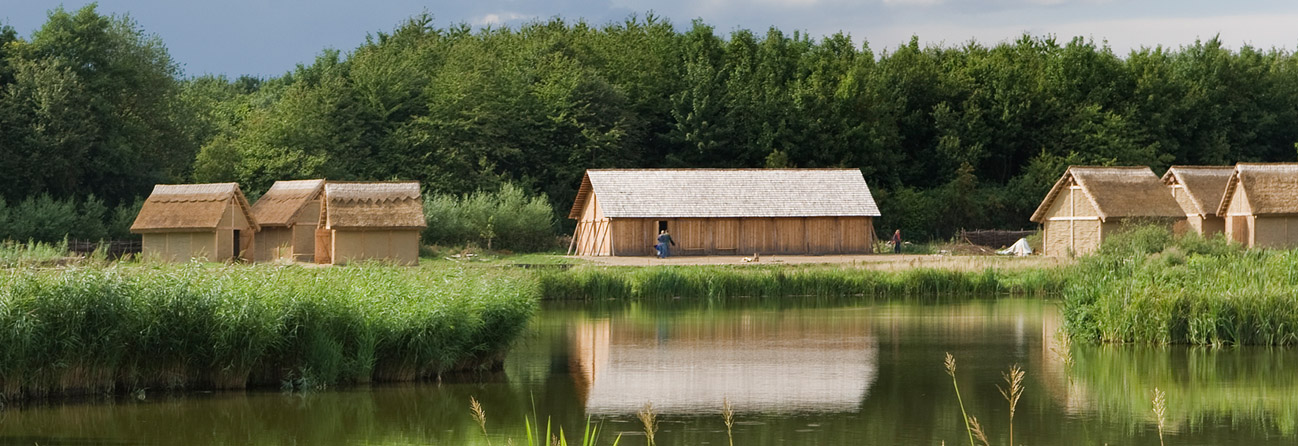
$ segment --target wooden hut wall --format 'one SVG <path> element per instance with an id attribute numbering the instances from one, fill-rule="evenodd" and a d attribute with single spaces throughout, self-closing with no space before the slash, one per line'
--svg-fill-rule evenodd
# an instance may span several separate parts
<path id="1" fill-rule="evenodd" d="M 1083 192 L 1080 187 L 1073 183 L 1059 193 L 1046 214 L 1043 249 L 1046 255 L 1059 256 L 1088 253 L 1098 248 L 1101 238 L 1101 225 L 1097 210 Z"/>
<path id="2" fill-rule="evenodd" d="M 611 225 L 612 255 L 627 256 L 652 255 L 658 231 L 658 221 L 665 221 L 669 232 L 677 245 L 672 248 L 673 254 L 686 255 L 749 255 L 754 253 L 771 254 L 855 254 L 872 252 L 875 236 L 871 217 L 810 217 L 806 218 L 627 218 L 612 219 Z M 602 255 L 584 253 L 582 248 L 578 248 L 579 255 Z"/>
<path id="3" fill-rule="evenodd" d="M 1273 248 L 1290 248 L 1298 246 L 1298 216 L 1256 216 L 1253 220 L 1252 228 L 1253 238 L 1253 246 Z"/>
<path id="4" fill-rule="evenodd" d="M 230 200 L 218 225 L 217 231 L 216 250 L 217 256 L 215 260 L 222 261 L 230 260 L 237 257 L 251 260 L 254 252 L 255 231 L 251 230 L 251 225 L 243 211 L 235 200 Z M 239 240 L 239 245 L 236 253 L 233 237 L 236 230 L 240 231 Z"/>
<path id="5" fill-rule="evenodd" d="M 154 232 L 142 234 L 142 251 L 146 256 L 155 257 L 161 260 L 173 262 L 180 262 L 187 261 L 193 258 L 206 259 L 213 259 L 213 254 L 216 250 L 216 238 L 214 232 L 210 231 L 203 232 Z"/>
<path id="6" fill-rule="evenodd" d="M 282 227 L 263 227 L 261 231 L 257 234 L 257 241 L 254 258 L 257 261 L 271 261 L 291 256 L 294 242 L 293 239 L 293 229 Z"/>
<path id="7" fill-rule="evenodd" d="M 1231 239 L 1248 247 L 1254 246 L 1253 228 L 1254 222 L 1253 212 L 1243 187 L 1235 187 L 1231 196 L 1227 212 L 1224 217 L 1226 233 Z"/>
<path id="8" fill-rule="evenodd" d="M 576 255 L 596 256 L 603 255 L 612 255 L 613 246 L 612 239 L 612 227 L 610 219 L 604 217 L 599 205 L 598 198 L 592 193 L 583 207 L 582 215 L 574 233 L 574 246 Z"/>
<path id="9" fill-rule="evenodd" d="M 294 260 L 304 262 L 314 262 L 315 244 L 315 234 L 320 221 L 321 201 L 317 199 L 304 205 L 299 213 L 292 229 L 291 241 L 292 245 L 292 253 Z"/>
<path id="10" fill-rule="evenodd" d="M 418 263 L 419 230 L 334 230 L 331 235 L 332 251 L 331 264 L 341 264 L 374 259 L 388 261 L 401 265 L 414 265 Z"/>

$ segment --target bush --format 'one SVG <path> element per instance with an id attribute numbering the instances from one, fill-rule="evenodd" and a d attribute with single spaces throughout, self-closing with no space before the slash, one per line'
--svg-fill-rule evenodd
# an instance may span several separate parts
<path id="1" fill-rule="evenodd" d="M 69 239 L 97 241 L 107 239 L 129 239 L 134 237 L 128 230 L 143 203 L 141 199 L 110 209 L 104 201 L 91 194 L 83 200 L 72 198 L 56 199 L 46 193 L 11 204 L 0 198 L 0 240 L 29 241 L 54 243 Z"/>
<path id="2" fill-rule="evenodd" d="M 456 245 L 475 244 L 493 249 L 505 249 L 515 251 L 536 251 L 551 248 L 555 245 L 554 211 L 545 196 L 528 197 L 520 187 L 505 183 L 497 192 L 478 192 L 458 197 L 447 194 L 431 195 L 425 198 L 424 210 L 428 225 L 423 234 L 424 243 L 439 245 Z"/>

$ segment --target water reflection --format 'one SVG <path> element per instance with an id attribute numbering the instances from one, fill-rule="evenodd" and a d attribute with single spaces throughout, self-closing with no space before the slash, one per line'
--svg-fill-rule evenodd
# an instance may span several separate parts
<path id="1" fill-rule="evenodd" d="M 611 318 L 585 319 L 574 321 L 571 370 L 580 399 L 589 415 L 632 415 L 648 401 L 662 414 L 714 414 L 727 397 L 737 412 L 773 414 L 797 412 L 857 412 L 877 374 L 877 341 L 870 333 L 869 318 L 827 310 L 789 315 L 776 311 L 744 311 L 724 319 L 687 318 L 667 324 L 621 320 L 614 322 Z"/>
<path id="2" fill-rule="evenodd" d="M 44 405 L 0 411 L 0 444 L 182 444 L 205 445 L 280 444 L 344 445 L 365 444 L 486 445 L 467 409 L 470 396 L 480 400 L 487 411 L 492 444 L 524 444 L 523 417 L 537 415 L 572 434 L 589 416 L 609 433 L 626 433 L 621 445 L 643 444 L 633 414 L 648 400 L 661 410 L 659 445 L 727 444 L 719 412 L 722 395 L 731 398 L 739 410 L 734 444 L 757 445 L 961 444 L 967 437 L 951 382 L 941 366 L 944 352 L 952 352 L 959 362 L 957 373 L 966 410 L 980 420 L 994 445 L 1008 443 L 1008 407 L 996 387 L 1009 364 L 1020 363 L 1027 372 L 1026 389 L 1015 416 L 1015 444 L 1159 444 L 1149 398 L 1155 386 L 1167 392 L 1170 444 L 1294 445 L 1298 418 L 1298 351 L 1278 348 L 1206 348 L 1123 346 L 1072 346 L 1072 367 L 1053 348 L 1062 320 L 1054 303 L 1028 299 L 977 300 L 935 304 L 877 303 L 859 299 L 683 300 L 548 304 L 529 335 L 509 356 L 504 372 L 469 381 L 337 389 L 301 394 L 238 392 L 173 397 L 150 392 L 147 401 L 125 399 Z"/>

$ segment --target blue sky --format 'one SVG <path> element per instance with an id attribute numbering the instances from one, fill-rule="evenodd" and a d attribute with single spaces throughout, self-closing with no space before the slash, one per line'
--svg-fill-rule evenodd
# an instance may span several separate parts
<path id="1" fill-rule="evenodd" d="M 850 34 L 858 44 L 866 39 L 875 51 L 893 48 L 917 34 L 922 42 L 956 45 L 975 39 L 988 44 L 1013 39 L 1023 33 L 1058 35 L 1062 40 L 1078 35 L 1106 41 L 1121 54 L 1142 46 L 1178 46 L 1219 35 L 1233 49 L 1245 44 L 1266 48 L 1298 49 L 1298 1 L 1050 0 L 474 0 L 452 1 L 380 0 L 363 1 L 327 0 L 100 0 L 99 11 L 106 14 L 128 14 L 147 32 L 159 35 L 187 75 L 214 74 L 271 76 L 284 73 L 299 63 L 308 63 L 326 47 L 349 51 L 361 43 L 368 33 L 390 30 L 405 19 L 426 10 L 433 14 L 437 27 L 463 22 L 475 25 L 516 26 L 527 21 L 557 17 L 603 24 L 651 11 L 682 28 L 698 17 L 724 33 L 741 28 L 763 31 L 773 25 L 787 32 L 802 31 L 821 37 L 841 30 Z M 46 21 L 47 11 L 60 5 L 59 1 L 3 0 L 0 21 L 14 27 L 24 38 Z M 60 3 L 74 11 L 90 2 L 77 0 Z"/>

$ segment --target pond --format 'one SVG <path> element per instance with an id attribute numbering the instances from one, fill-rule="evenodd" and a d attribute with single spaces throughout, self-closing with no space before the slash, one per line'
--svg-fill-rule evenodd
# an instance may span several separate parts
<path id="1" fill-rule="evenodd" d="M 945 352 L 953 353 L 964 409 L 980 421 L 992 444 L 1009 443 L 1009 407 L 997 388 L 1012 363 L 1024 367 L 1026 387 L 1013 419 L 1014 444 L 1159 444 L 1158 428 L 1151 401 L 1155 387 L 1167 393 L 1165 444 L 1295 444 L 1298 419 L 1298 357 L 1291 349 L 1059 345 L 1056 334 L 1062 323 L 1056 303 L 1034 299 L 976 299 L 934 304 L 869 302 L 858 299 L 795 298 L 547 303 L 528 337 L 510 353 L 503 371 L 460 380 L 391 386 L 353 387 L 289 393 L 275 391 L 169 394 L 150 392 L 117 398 L 37 405 L 0 411 L 0 445 L 178 444 L 207 445 L 278 444 L 487 444 L 469 412 L 470 396 L 483 403 L 492 445 L 525 444 L 524 417 L 536 414 L 568 432 L 575 441 L 587 417 L 604 428 L 603 445 L 621 433 L 623 446 L 646 443 L 635 414 L 651 401 L 658 415 L 658 445 L 728 445 L 721 411 L 724 399 L 734 405 L 734 444 L 753 445 L 964 444 L 969 441 L 953 384 L 942 364 Z"/>

